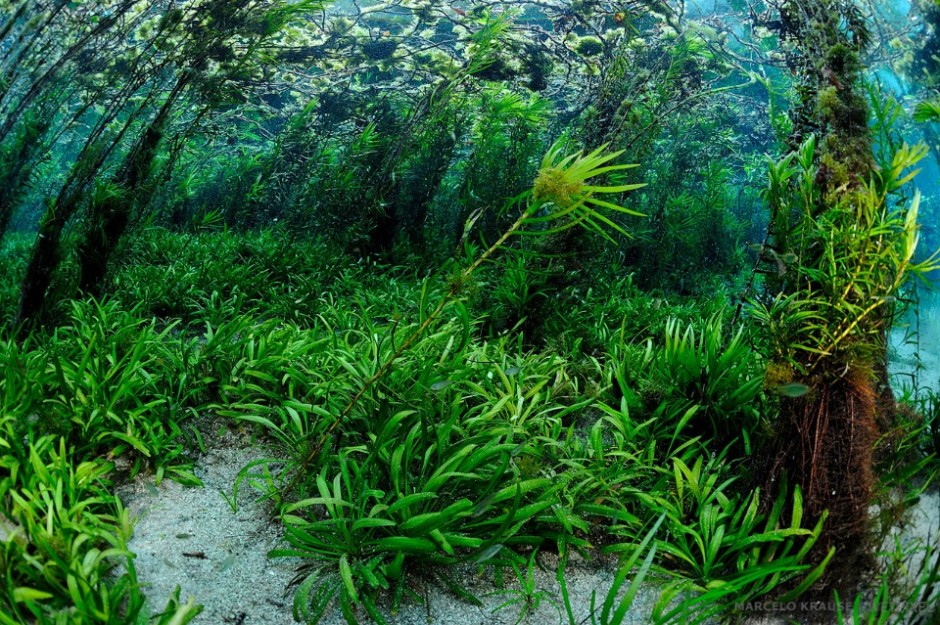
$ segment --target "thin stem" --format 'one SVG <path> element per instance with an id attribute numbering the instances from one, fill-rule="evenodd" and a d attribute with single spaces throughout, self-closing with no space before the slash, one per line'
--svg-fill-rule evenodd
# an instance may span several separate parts
<path id="1" fill-rule="evenodd" d="M 282 493 L 287 494 L 296 486 L 300 477 L 322 450 L 327 440 L 352 411 L 366 393 L 370 389 L 389 372 L 393 364 L 418 340 L 456 296 L 462 283 L 468 278 L 514 234 L 521 228 L 526 219 L 535 208 L 529 205 L 519 217 L 503 234 L 500 238 L 478 257 L 474 263 L 464 270 L 431 312 L 414 332 L 406 338 L 381 367 L 365 381 L 339 414 L 334 419 L 302 462 Z"/>

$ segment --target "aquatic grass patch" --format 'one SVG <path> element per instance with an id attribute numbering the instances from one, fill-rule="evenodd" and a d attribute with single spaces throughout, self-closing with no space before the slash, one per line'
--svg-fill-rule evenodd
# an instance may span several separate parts
<path id="1" fill-rule="evenodd" d="M 706 463 L 710 443 L 690 431 L 689 424 L 697 409 L 663 403 L 645 420 L 635 421 L 627 408 L 615 409 L 586 394 L 558 355 L 521 351 L 517 339 L 463 342 L 461 325 L 445 323 L 420 338 L 396 363 L 396 370 L 365 393 L 310 467 L 313 473 L 297 481 L 298 501 L 283 504 L 282 517 L 291 547 L 271 554 L 307 559 L 298 574 L 294 613 L 315 623 L 334 603 L 351 623 L 366 614 L 377 620 L 388 616 L 382 611 L 407 599 L 431 571 L 460 596 L 473 601 L 447 571 L 459 562 L 484 562 L 524 572 L 532 548 L 591 549 L 594 544 L 619 543 L 613 554 L 641 543 L 648 522 L 668 507 L 650 566 L 671 594 L 662 609 L 665 619 L 679 619 L 673 601 L 682 596 L 684 615 L 725 613 L 734 594 L 761 596 L 784 582 L 813 572 L 802 560 L 804 547 L 816 534 L 795 522 L 779 525 L 782 506 L 769 516 L 757 512 L 757 494 L 734 490 L 731 465 L 721 459 Z M 265 372 L 229 395 L 235 402 L 215 407 L 221 414 L 262 425 L 287 446 L 305 453 L 304 438 L 328 426 L 332 415 L 392 350 L 395 325 L 373 326 L 371 316 L 331 314 L 331 318 L 362 324 L 361 329 L 310 331 L 271 325 L 244 345 L 266 346 L 267 357 L 256 351 L 241 366 Z M 292 352 L 293 340 L 311 346 L 308 353 Z M 289 361 L 307 386 L 293 385 Z M 524 595 L 507 595 L 507 600 L 526 606 Z M 272 495 L 277 496 L 277 478 L 268 477 Z M 302 407 L 295 403 L 301 396 L 312 402 Z"/>
<path id="2" fill-rule="evenodd" d="M 301 570 L 302 581 L 295 596 L 295 614 L 306 614 L 308 609 L 318 616 L 335 594 L 347 620 L 354 605 L 362 605 L 376 621 L 376 593 L 389 589 L 397 602 L 403 596 L 416 573 L 427 572 L 427 565 L 452 565 L 472 557 L 483 562 L 515 544 L 539 544 L 543 539 L 526 524 L 553 504 L 551 481 L 545 478 L 513 479 L 511 455 L 516 446 L 505 442 L 499 435 L 464 438 L 458 430 L 449 435 L 419 430 L 420 425 L 414 422 L 397 444 L 379 438 L 378 449 L 345 449 L 337 459 L 339 474 L 329 483 L 322 472 L 317 479 L 318 496 L 285 506 L 283 519 L 292 548 L 271 553 L 315 559 Z M 435 437 L 434 463 L 422 459 L 422 438 Z M 343 582 L 330 590 L 330 581 Z M 400 422 L 415 415 L 402 415 Z"/>
<path id="3" fill-rule="evenodd" d="M 333 338 L 272 322 L 257 325 L 239 320 L 208 331 L 201 361 L 207 369 L 206 379 L 215 389 L 212 409 L 221 416 L 262 425 L 290 451 L 312 432 L 319 420 L 329 415 L 329 409 L 341 400 L 332 398 L 328 392 L 331 382 L 341 365 L 334 360 L 330 368 L 330 358 L 339 354 L 327 349 Z"/>
<path id="4" fill-rule="evenodd" d="M 255 322 L 248 318 L 239 318 L 213 328 L 208 325 L 197 367 L 214 391 L 211 408 L 223 416 L 261 425 L 291 450 L 301 449 L 330 424 L 329 417 L 342 409 L 363 382 L 371 377 L 396 348 L 397 337 L 412 331 L 414 327 L 394 318 L 395 312 L 375 294 L 364 295 L 356 307 L 338 303 L 329 297 L 321 298 L 316 325 L 305 328 L 275 320 Z M 399 361 L 387 380 L 364 394 L 358 407 L 350 415 L 345 433 L 364 432 L 396 406 L 409 406 L 426 402 L 454 371 L 469 339 L 470 328 L 457 323 L 445 324 L 414 345 L 412 351 Z"/>
<path id="5" fill-rule="evenodd" d="M 106 302 L 88 301 L 74 302 L 70 323 L 56 329 L 43 347 L 48 362 L 42 385 L 46 397 L 38 408 L 41 419 L 48 419 L 51 430 L 63 432 L 86 454 L 120 456 L 126 454 L 130 461 L 130 472 L 133 476 L 145 466 L 154 467 L 159 481 L 166 472 L 178 479 L 195 482 L 185 455 L 183 423 L 195 414 L 187 399 L 189 390 L 182 344 L 171 338 L 173 325 L 158 331 L 155 322 L 142 320 L 134 310 L 123 312 L 115 301 Z"/>
<path id="6" fill-rule="evenodd" d="M 154 321 L 141 319 L 134 311 L 123 311 L 115 301 L 74 301 L 69 322 L 47 335 L 35 333 L 19 341 L 0 341 L 0 363 L 5 371 L 0 383 L 0 407 L 13 421 L 12 427 L 24 437 L 29 431 L 38 435 L 50 434 L 66 438 L 82 457 L 114 457 L 133 475 L 145 468 L 152 468 L 160 480 L 165 474 L 186 482 L 196 482 L 185 453 L 190 436 L 185 423 L 194 416 L 200 389 L 187 370 L 192 363 L 190 347 L 173 336 L 173 325 L 158 331 Z"/>
<path id="7" fill-rule="evenodd" d="M 698 331 L 692 324 L 683 327 L 677 319 L 670 319 L 666 324 L 663 348 L 652 362 L 650 377 L 665 389 L 667 398 L 681 398 L 701 408 L 700 420 L 707 420 L 709 433 L 724 440 L 742 437 L 749 448 L 749 435 L 758 426 L 759 412 L 755 403 L 762 388 L 764 377 L 757 356 L 745 341 L 743 328 L 727 336 L 722 319 L 715 317 L 705 321 Z"/>
<path id="8" fill-rule="evenodd" d="M 395 360 L 395 369 L 365 391 L 339 427 L 329 432 L 334 416 L 396 350 L 396 336 L 408 336 L 413 324 L 379 321 L 373 315 L 334 304 L 324 310 L 319 328 L 303 329 L 273 322 L 254 324 L 245 319 L 220 330 L 227 340 L 207 332 L 205 349 L 226 355 L 214 363 L 224 380 L 213 408 L 218 414 L 259 425 L 295 454 L 292 460 L 264 478 L 270 497 L 282 497 L 284 480 L 309 453 L 309 441 L 328 433 L 327 443 L 295 484 L 294 501 L 281 503 L 289 547 L 271 555 L 302 557 L 306 562 L 298 572 L 294 609 L 298 616 L 315 622 L 334 604 L 351 623 L 364 616 L 388 618 L 384 610 L 410 598 L 432 570 L 444 586 L 473 601 L 448 572 L 459 562 L 479 561 L 523 571 L 532 548 L 590 548 L 618 541 L 626 551 L 642 541 L 644 526 L 670 502 L 673 512 L 663 519 L 670 534 L 659 534 L 651 566 L 660 579 L 673 580 L 672 599 L 686 595 L 683 614 L 726 612 L 734 592 L 758 595 L 811 571 L 801 560 L 798 546 L 813 533 L 790 525 L 781 527 L 753 510 L 756 495 L 739 493 L 731 487 L 729 463 L 704 463 L 714 442 L 702 439 L 689 425 L 700 409 L 685 402 L 663 402 L 637 420 L 625 403 L 614 409 L 587 392 L 558 354 L 523 351 L 517 337 L 485 342 L 475 338 L 469 321 L 441 321 Z M 707 581 L 693 584 L 700 543 L 712 550 Z M 679 505 L 665 495 L 682 490 L 681 501 L 699 489 L 703 502 Z M 662 614 L 677 619 L 672 603 L 666 602 Z M 744 537 L 750 530 L 767 535 L 748 542 Z M 593 375 L 604 377 L 606 369 L 597 362 Z M 755 564 L 744 573 L 736 568 L 738 562 Z M 709 601 L 692 601 L 708 592 Z"/>
<path id="9" fill-rule="evenodd" d="M 700 622 L 732 613 L 740 598 L 771 596 L 784 587 L 796 597 L 821 575 L 833 553 L 816 567 L 806 560 L 821 531 L 822 521 L 813 528 L 804 527 L 800 493 L 779 496 L 768 511 L 762 507 L 760 492 L 743 488 L 739 482 L 747 475 L 729 453 L 738 446 L 732 444 L 716 455 L 711 449 L 715 443 L 689 434 L 690 411 L 671 415 L 665 412 L 645 421 L 633 421 L 624 404 L 619 411 L 600 403 L 604 410 L 602 419 L 591 429 L 587 446 L 571 446 L 579 450 L 582 458 L 570 457 L 563 466 L 573 469 L 569 477 L 582 488 L 571 508 L 584 511 L 594 530 L 590 535 L 607 554 L 632 553 L 651 520 L 662 514 L 662 530 L 656 534 L 656 556 L 650 581 L 661 595 L 653 614 L 655 622 L 670 623 Z"/>
<path id="10" fill-rule="evenodd" d="M 725 441 L 741 439 L 749 449 L 751 433 L 758 428 L 760 419 L 757 401 L 763 385 L 764 375 L 757 356 L 745 341 L 743 328 L 729 336 L 719 316 L 701 322 L 701 327 L 672 318 L 666 320 L 661 342 L 648 338 L 643 345 L 625 341 L 622 332 L 611 339 L 607 358 L 611 381 L 620 397 L 625 398 L 628 406 L 639 410 L 663 409 L 665 404 L 690 416 L 694 430 L 700 435 Z"/>
<path id="11" fill-rule="evenodd" d="M 382 592 L 391 594 L 392 610 L 403 598 L 415 594 L 411 587 L 432 572 L 444 586 L 468 601 L 476 601 L 446 570 L 464 561 L 510 568 L 527 566 L 525 552 L 543 545 L 590 547 L 585 537 L 599 519 L 631 516 L 617 505 L 617 492 L 605 491 L 606 507 L 587 497 L 603 492 L 606 486 L 600 478 L 590 487 L 582 483 L 592 479 L 589 470 L 555 464 L 543 450 L 544 440 L 536 433 L 550 413 L 534 414 L 520 423 L 498 407 L 506 402 L 495 395 L 482 405 L 490 410 L 466 411 L 460 402 L 447 403 L 449 413 L 425 415 L 420 411 L 403 411 L 361 436 L 370 442 L 361 445 L 347 444 L 335 452 L 323 454 L 327 465 L 316 479 L 316 495 L 285 506 L 283 519 L 292 548 L 271 555 L 303 557 L 312 561 L 300 570 L 294 613 L 316 620 L 335 598 L 347 619 L 355 619 L 357 604 L 375 619 Z M 460 381 L 438 391 L 460 394 Z M 569 508 L 571 494 L 577 498 L 577 508 Z M 353 438 L 344 432 L 343 441 Z"/>
<path id="12" fill-rule="evenodd" d="M 656 289 L 647 291 L 639 289 L 633 267 L 624 265 L 608 265 L 601 268 L 589 267 L 583 270 L 586 274 L 572 286 L 556 293 L 542 308 L 546 317 L 546 342 L 565 352 L 569 352 L 577 341 L 581 341 L 581 350 L 600 359 L 615 344 L 639 344 L 651 338 L 656 345 L 661 345 L 666 332 L 666 325 L 674 318 L 684 325 L 696 326 L 705 320 L 723 315 L 727 309 L 732 296 L 721 291 L 708 297 L 681 295 Z M 593 278 L 599 272 L 614 274 L 602 282 Z"/>
<path id="13" fill-rule="evenodd" d="M 310 562 L 299 571 L 294 613 L 315 621 L 334 599 L 348 619 L 362 608 L 374 618 L 381 594 L 388 591 L 396 602 L 411 594 L 414 581 L 433 564 L 450 588 L 461 587 L 446 575 L 446 567 L 468 560 L 517 562 L 517 552 L 573 534 L 590 532 L 590 525 L 578 515 L 606 513 L 602 505 L 573 512 L 561 495 L 575 475 L 558 476 L 560 450 L 546 451 L 556 437 L 571 438 L 574 416 L 588 405 L 556 356 L 513 353 L 519 346 L 509 339 L 488 343 L 474 342 L 466 324 L 444 322 L 414 342 L 412 349 L 397 360 L 395 370 L 364 394 L 311 467 L 316 473 L 298 481 L 297 488 L 309 494 L 281 507 L 290 549 L 273 552 L 278 556 L 301 556 Z M 220 389 L 224 400 L 213 407 L 220 415 L 261 425 L 289 448 L 306 453 L 305 441 L 328 428 L 332 416 L 395 348 L 393 333 L 410 329 L 387 324 L 376 328 L 372 315 L 329 313 L 334 323 L 361 325 L 338 331 L 324 321 L 319 331 L 269 325 L 239 340 L 232 379 Z M 585 544 L 572 535 L 569 542 Z"/>
<path id="14" fill-rule="evenodd" d="M 0 338 L 0 368 L 3 374 L 0 378 L 0 415 L 13 419 L 8 426 L 16 429 L 22 436 L 26 434 L 29 424 L 40 420 L 41 406 L 46 397 L 43 391 L 43 381 L 48 372 L 48 359 L 38 336 L 29 336 L 19 342 L 15 340 Z"/>
<path id="15" fill-rule="evenodd" d="M 667 497 L 652 495 L 653 510 L 663 510 L 666 517 L 667 536 L 658 543 L 664 557 L 662 565 L 676 578 L 667 584 L 654 611 L 657 622 L 697 623 L 733 610 L 734 606 L 769 594 L 793 580 L 798 580 L 783 597 L 796 598 L 820 577 L 834 554 L 832 549 L 820 563 L 811 564 L 806 557 L 817 541 L 825 521 L 825 516 L 811 529 L 804 527 L 802 496 L 797 488 L 789 502 L 785 488 L 768 511 L 761 511 L 760 491 L 738 493 L 731 488 L 735 479 L 725 477 L 722 468 L 704 465 L 700 456 L 692 467 L 674 458 L 674 489 Z M 791 510 L 789 522 L 782 516 L 786 507 Z"/>
<path id="16" fill-rule="evenodd" d="M 376 280 L 367 263 L 356 265 L 324 243 L 298 238 L 285 231 L 268 229 L 255 232 L 218 232 L 180 233 L 158 228 L 148 228 L 129 244 L 121 263 L 112 273 L 113 295 L 155 316 L 166 319 L 178 318 L 187 326 L 196 327 L 207 321 L 217 323 L 232 319 L 219 316 L 219 303 L 226 302 L 244 315 L 253 310 L 258 315 L 295 323 L 305 327 L 315 325 L 322 295 L 328 291 L 339 297 L 361 292 L 360 285 Z"/>
<path id="17" fill-rule="evenodd" d="M 520 373 L 493 361 L 500 352 L 483 347 L 455 345 L 450 333 L 429 333 L 415 346 L 418 353 L 444 347 L 436 368 L 427 367 L 424 360 L 407 357 L 399 361 L 395 387 L 383 386 L 361 400 L 357 411 L 335 435 L 337 450 L 321 454 L 313 496 L 283 507 L 283 517 L 292 549 L 272 554 L 300 556 L 313 561 L 302 569 L 294 611 L 309 618 L 320 615 L 334 597 L 348 618 L 359 604 L 375 619 L 378 593 L 389 590 L 395 603 L 411 593 L 410 585 L 432 565 L 444 567 L 466 561 L 515 559 L 513 548 L 534 547 L 563 532 L 560 518 L 569 523 L 557 496 L 561 481 L 551 478 L 550 463 L 542 463 L 538 436 L 533 435 L 566 406 L 555 403 L 552 410 L 526 410 L 528 404 L 539 406 L 542 383 L 519 395 L 502 395 L 474 380 L 491 380 L 504 391 Z M 552 361 L 531 362 L 531 371 L 550 371 Z M 456 581 L 447 577 L 446 586 L 469 598 Z M 446 577 L 446 568 L 433 570 Z"/>
<path id="18" fill-rule="evenodd" d="M 22 446 L 12 417 L 0 420 L 0 524 L 0 623 L 6 625 L 76 623 L 127 625 L 147 620 L 164 625 L 183 625 L 198 614 L 199 609 L 192 601 L 180 606 L 177 596 L 171 598 L 165 610 L 151 618 L 151 609 L 138 585 L 131 552 L 126 547 L 134 524 L 111 491 L 109 476 L 113 471 L 113 464 L 96 460 L 83 461 L 62 439 L 51 436 L 31 437 L 28 446 Z M 124 571 L 113 571 L 119 564 Z"/>

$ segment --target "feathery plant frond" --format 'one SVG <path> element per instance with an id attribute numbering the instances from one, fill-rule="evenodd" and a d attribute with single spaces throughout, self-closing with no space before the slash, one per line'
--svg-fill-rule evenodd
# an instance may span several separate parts
<path id="1" fill-rule="evenodd" d="M 940 120 L 940 98 L 936 98 L 918 103 L 913 114 L 914 120 L 918 122 L 931 122 Z"/>
<path id="2" fill-rule="evenodd" d="M 580 225 L 609 239 L 605 226 L 625 236 L 629 236 L 623 227 L 611 220 L 604 212 L 609 211 L 634 216 L 643 216 L 643 214 L 596 196 L 600 194 L 620 194 L 642 188 L 646 184 L 617 184 L 606 186 L 590 183 L 594 178 L 634 168 L 634 164 L 609 164 L 621 155 L 623 151 L 607 152 L 608 144 L 603 145 L 589 153 L 580 152 L 564 156 L 562 141 L 554 144 L 544 157 L 532 189 L 532 200 L 528 209 L 530 215 L 525 218 L 525 225 L 547 226 L 546 228 L 522 231 L 523 233 L 542 235 L 557 233 Z"/>

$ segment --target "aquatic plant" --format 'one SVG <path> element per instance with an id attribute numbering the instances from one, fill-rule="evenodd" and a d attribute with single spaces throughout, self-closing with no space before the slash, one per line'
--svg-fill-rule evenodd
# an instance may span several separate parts
<path id="1" fill-rule="evenodd" d="M 752 309 L 755 319 L 765 327 L 770 362 L 791 372 L 781 383 L 780 449 L 769 469 L 772 475 L 785 468 L 803 488 L 809 514 L 815 519 L 827 508 L 831 514 L 825 544 L 842 546 L 849 554 L 857 550 L 867 532 L 867 512 L 874 482 L 872 451 L 877 431 L 876 418 L 881 390 L 875 387 L 892 306 L 906 280 L 936 269 L 936 255 L 917 261 L 914 256 L 918 240 L 917 214 L 920 197 L 917 193 L 908 205 L 892 209 L 889 197 L 913 179 L 909 169 L 926 154 L 923 147 L 904 147 L 895 154 L 890 169 L 873 174 L 867 183 L 834 194 L 816 175 L 826 164 L 814 164 L 815 140 L 810 137 L 797 155 L 790 155 L 772 167 L 770 196 L 777 214 L 794 216 L 786 239 L 777 240 L 794 259 L 779 276 L 787 290 Z M 823 432 L 820 436 L 798 439 L 796 432 Z M 852 444 L 840 447 L 833 441 L 848 441 Z"/>
<path id="2" fill-rule="evenodd" d="M 181 605 L 178 590 L 159 614 L 152 614 L 152 608 L 141 591 L 134 566 L 134 556 L 127 548 L 133 529 L 133 521 L 111 490 L 114 463 L 77 451 L 62 438 L 47 433 L 51 428 L 40 420 L 21 419 L 22 412 L 10 411 L 10 398 L 29 389 L 17 378 L 6 378 L 3 383 L 6 405 L 0 421 L 0 465 L 3 471 L 0 488 L 0 624 L 9 625 L 78 622 L 126 625 L 145 619 L 164 625 L 185 625 L 202 610 L 192 599 Z M 114 566 L 121 565 L 124 571 L 114 573 Z M 24 355 L 27 362 L 36 360 L 29 354 Z M 21 444 L 24 437 L 30 445 Z"/>
<path id="3" fill-rule="evenodd" d="M 595 194 L 619 193 L 640 188 L 642 184 L 602 186 L 587 183 L 593 178 L 633 167 L 632 165 L 609 165 L 621 153 L 603 154 L 604 146 L 588 154 L 578 152 L 560 159 L 561 143 L 552 147 L 544 158 L 531 192 L 509 202 L 510 208 L 522 204 L 521 215 L 495 242 L 452 279 L 448 291 L 430 311 L 424 314 L 424 319 L 368 379 L 364 380 L 361 387 L 334 419 L 296 471 L 298 477 L 322 449 L 328 438 L 354 408 L 362 396 L 391 370 L 397 359 L 408 351 L 437 320 L 444 310 L 461 292 L 463 286 L 480 266 L 501 249 L 513 235 L 526 234 L 541 236 L 563 231 L 579 225 L 604 233 L 601 225 L 607 225 L 619 231 L 625 231 L 602 213 L 609 211 L 638 214 L 616 204 L 594 197 Z M 296 476 L 284 490 L 288 493 L 296 483 Z"/>
<path id="4" fill-rule="evenodd" d="M 605 214 L 623 214 L 643 217 L 641 213 L 596 196 L 607 194 L 619 194 L 642 188 L 646 184 L 595 184 L 591 180 L 626 170 L 637 166 L 612 164 L 623 152 L 607 152 L 608 145 L 603 145 L 588 153 L 581 152 L 564 156 L 563 145 L 560 141 L 553 146 L 543 158 L 531 191 L 532 202 L 520 225 L 547 224 L 548 228 L 521 230 L 525 234 L 529 233 L 541 236 L 562 232 L 579 225 L 608 238 L 607 228 L 627 236 L 627 231 Z M 538 214 L 544 207 L 547 214 Z"/>
<path id="5" fill-rule="evenodd" d="M 600 547 L 622 557 L 613 586 L 592 608 L 594 621 L 620 623 L 644 579 L 663 581 L 658 620 L 686 623 L 725 613 L 733 600 L 806 587 L 855 565 L 828 547 L 853 508 L 865 509 L 874 471 L 869 462 L 873 413 L 886 418 L 876 466 L 886 481 L 931 474 L 937 434 L 929 400 L 919 404 L 927 420 L 893 415 L 882 346 L 906 272 L 930 269 L 914 251 L 917 218 L 929 222 L 930 204 L 905 188 L 918 150 L 905 147 L 899 133 L 911 131 L 900 104 L 868 85 L 864 61 L 916 80 L 919 128 L 932 143 L 937 9 L 929 2 L 915 2 L 927 25 L 890 18 L 885 2 L 718 2 L 709 12 L 685 2 L 357 2 L 196 0 L 191 4 L 0 1 L 0 303 L 4 325 L 0 351 L 0 530 L 17 536 L 4 542 L 0 619 L 41 622 L 68 617 L 118 623 L 149 618 L 132 571 L 108 577 L 109 566 L 125 560 L 127 525 L 107 482 L 146 472 L 194 483 L 190 462 L 204 442 L 195 415 L 209 412 L 255 430 L 284 456 L 245 467 L 235 488 L 258 484 L 278 505 L 292 552 L 305 558 L 297 580 L 295 614 L 315 621 L 333 599 L 349 622 L 409 599 L 421 571 L 473 602 L 449 566 L 467 559 L 521 585 L 502 596 L 523 615 L 544 597 L 531 576 L 540 553 Z M 798 488 L 745 488 L 782 458 Z M 751 301 L 726 325 L 728 303 L 739 300 L 747 254 L 756 258 Z M 765 155 L 802 147 L 769 170 L 770 234 L 759 197 Z M 177 625 L 195 612 L 174 598 L 160 621 Z M 856 515 L 841 540 L 862 543 L 863 523 Z M 59 489 L 66 509 L 87 515 L 46 514 Z M 830 485 L 840 494 L 822 526 Z M 557 606 L 575 622 L 566 596 Z M 814 427 L 830 436 L 800 436 Z"/>

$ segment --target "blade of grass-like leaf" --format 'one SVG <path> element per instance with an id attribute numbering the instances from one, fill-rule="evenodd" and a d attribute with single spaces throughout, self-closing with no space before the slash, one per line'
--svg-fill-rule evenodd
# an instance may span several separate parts
<path id="1" fill-rule="evenodd" d="M 392 552 L 403 552 L 407 554 L 432 554 L 437 552 L 439 548 L 435 543 L 428 539 L 399 536 L 391 536 L 382 538 L 371 543 L 374 548 L 378 550 Z"/>
<path id="2" fill-rule="evenodd" d="M 648 548 L 666 517 L 665 511 L 660 516 L 652 527 L 623 564 L 617 574 L 611 588 L 608 592 L 602 605 L 601 620 L 602 625 L 610 623 L 616 624 L 621 622 L 626 612 L 629 608 L 649 570 L 656 548 Z M 650 549 L 643 564 L 631 583 L 623 600 L 614 613 L 615 618 L 619 613 L 619 620 L 611 621 L 609 618 L 620 589 L 641 555 L 646 549 Z"/>
<path id="3" fill-rule="evenodd" d="M 645 183 L 630 183 L 632 184 L 627 184 L 611 186 L 591 186 L 590 191 L 594 193 L 621 193 L 642 188 L 648 185 Z"/>
<path id="4" fill-rule="evenodd" d="M 638 570 L 614 614 L 612 624 L 615 625 L 622 623 L 627 611 L 631 608 L 636 597 L 649 572 L 656 554 L 656 546 L 654 543 L 649 549 L 648 553 L 641 566 Z"/>
<path id="5" fill-rule="evenodd" d="M 594 177 L 608 173 L 618 171 L 634 168 L 638 166 L 637 164 L 622 164 L 618 165 L 610 165 L 591 170 L 588 177 Z"/>
<path id="6" fill-rule="evenodd" d="M 339 595 L 339 603 L 341 612 L 348 625 L 359 625 L 359 622 L 356 616 L 351 598 L 346 588 L 341 588 Z"/>
<path id="7" fill-rule="evenodd" d="M 831 548 L 824 559 L 805 577 L 799 585 L 780 599 L 783 602 L 788 602 L 801 595 L 815 583 L 823 574 L 829 563 L 835 554 L 835 548 Z"/>
<path id="8" fill-rule="evenodd" d="M 433 492 L 418 492 L 398 498 L 395 502 L 391 504 L 387 510 L 387 514 L 391 515 L 396 513 L 404 508 L 407 508 L 415 504 L 437 498 L 437 494 Z"/>
<path id="9" fill-rule="evenodd" d="M 339 559 L 338 564 L 340 575 L 346 590 L 352 603 L 358 603 L 359 601 L 358 592 L 353 577 L 352 569 L 349 563 L 348 556 L 344 552 Z"/>
<path id="10" fill-rule="evenodd" d="M 613 211 L 635 216 L 643 217 L 645 215 L 637 211 L 603 200 L 601 200 L 592 196 L 588 196 L 583 200 L 587 203 L 593 204 Z M 639 186 L 645 186 L 644 184 Z"/>

